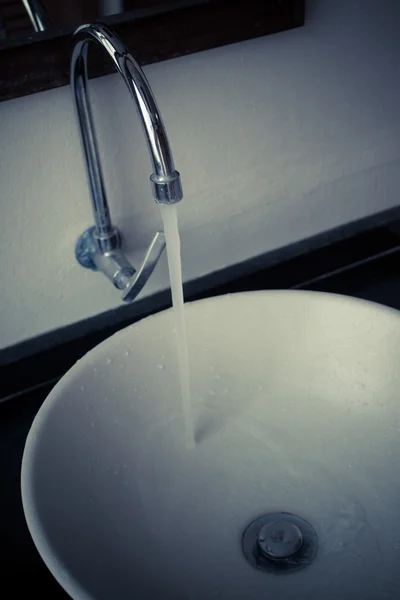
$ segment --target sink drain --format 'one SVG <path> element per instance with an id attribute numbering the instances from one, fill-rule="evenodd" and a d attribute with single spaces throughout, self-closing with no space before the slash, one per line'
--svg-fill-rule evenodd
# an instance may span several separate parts
<path id="1" fill-rule="evenodd" d="M 318 546 L 316 533 L 308 522 L 290 513 L 275 513 L 260 517 L 251 523 L 244 532 L 242 540 L 242 546 L 244 554 L 249 563 L 256 568 L 273 573 L 287 573 L 297 571 L 310 565 L 316 556 Z"/>

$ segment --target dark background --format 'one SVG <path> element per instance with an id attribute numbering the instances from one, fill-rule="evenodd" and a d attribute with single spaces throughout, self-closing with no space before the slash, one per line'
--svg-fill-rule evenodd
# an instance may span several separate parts
<path id="1" fill-rule="evenodd" d="M 179 5 L 183 6 L 193 4 L 193 0 L 122 0 L 118 2 L 122 9 L 115 12 L 105 12 L 103 0 L 39 0 L 53 28 L 60 29 L 70 26 L 74 26 L 99 19 L 110 14 L 117 14 L 153 9 L 168 10 L 171 5 Z M 22 0 L 0 0 L 0 12 L 7 37 L 25 37 L 32 34 L 32 25 Z M 195 4 L 205 4 L 216 0 L 198 0 Z"/>
<path id="2" fill-rule="evenodd" d="M 167 2 L 151 0 L 128 1 L 136 6 L 134 11 L 100 18 L 119 36 L 141 66 L 298 27 L 304 25 L 305 13 L 305 0 L 226 0 L 178 0 Z M 99 15 L 94 13 L 94 0 L 89 0 L 86 7 L 77 0 L 70 1 L 47 0 L 49 17 L 54 24 L 41 32 L 34 32 L 21 0 L 0 0 L 0 102 L 6 100 L 69 84 L 69 72 L 72 47 L 72 34 L 77 25 L 97 19 Z M 104 52 L 89 52 L 89 78 L 113 73 L 113 66 Z"/>

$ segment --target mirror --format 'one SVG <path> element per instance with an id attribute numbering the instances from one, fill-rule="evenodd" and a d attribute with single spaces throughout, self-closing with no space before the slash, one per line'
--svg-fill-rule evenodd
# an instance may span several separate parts
<path id="1" fill-rule="evenodd" d="M 71 34 L 79 24 L 100 20 L 109 25 L 120 36 L 142 66 L 148 64 L 297 27 L 304 24 L 305 0 L 238 0 L 234 3 L 229 0 L 69 0 L 65 3 L 58 0 L 0 0 L 0 101 L 1 101 L 69 84 L 69 63 L 71 52 Z M 90 76 L 100 76 L 112 72 L 112 65 L 99 54 L 90 70 Z"/>
<path id="2" fill-rule="evenodd" d="M 147 17 L 158 13 L 198 4 L 206 4 L 213 0 L 183 0 L 176 2 L 169 0 L 68 0 L 68 2 L 60 2 L 60 0 L 1 0 L 0 8 L 1 12 L 0 29 L 0 36 L 2 40 L 29 37 L 33 31 L 47 31 L 51 29 L 61 29 L 67 27 L 75 27 L 83 23 L 92 22 L 96 20 L 102 20 L 106 17 L 130 13 L 129 18 L 134 19 Z"/>

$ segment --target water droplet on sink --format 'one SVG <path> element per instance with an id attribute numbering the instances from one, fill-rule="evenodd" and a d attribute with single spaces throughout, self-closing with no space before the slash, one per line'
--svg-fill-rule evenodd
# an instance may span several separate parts
<path id="1" fill-rule="evenodd" d="M 108 397 L 105 397 L 104 399 L 104 403 L 105 401 L 107 404 L 108 400 Z"/>
<path id="2" fill-rule="evenodd" d="M 212 389 L 208 391 L 209 395 L 213 396 L 217 395 L 216 394 L 215 390 Z"/>
<path id="3" fill-rule="evenodd" d="M 93 372 L 97 373 L 96 372 L 98 371 L 97 367 L 93 367 Z"/>
<path id="4" fill-rule="evenodd" d="M 124 355 L 125 353 L 125 356 L 129 356 L 130 355 L 130 351 L 125 351 Z"/>
<path id="5" fill-rule="evenodd" d="M 123 464 L 123 469 L 127 469 L 128 467 L 128 465 L 127 464 Z"/>
<path id="6" fill-rule="evenodd" d="M 114 421 L 115 425 L 118 425 L 119 423 L 119 419 L 115 419 Z"/>
<path id="7" fill-rule="evenodd" d="M 228 394 L 229 392 L 229 388 L 224 388 L 223 392 L 224 394 Z"/>
<path id="8" fill-rule="evenodd" d="M 91 422 L 90 425 L 93 429 L 95 427 L 95 423 L 93 422 Z"/>
<path id="9" fill-rule="evenodd" d="M 214 374 L 214 378 L 215 380 L 219 380 L 221 379 L 221 375 L 217 373 Z"/>
<path id="10" fill-rule="evenodd" d="M 159 370 L 163 370 L 164 369 L 164 365 L 162 364 L 158 364 L 157 367 Z"/>
<path id="11" fill-rule="evenodd" d="M 85 390 L 85 387 L 84 386 L 80 386 L 80 390 L 83 391 Z"/>
<path id="12" fill-rule="evenodd" d="M 110 365 L 112 363 L 112 359 L 111 358 L 107 358 L 106 363 L 106 364 Z"/>
<path id="13" fill-rule="evenodd" d="M 114 468 L 113 473 L 116 477 L 119 473 L 120 472 L 116 469 L 115 470 Z"/>

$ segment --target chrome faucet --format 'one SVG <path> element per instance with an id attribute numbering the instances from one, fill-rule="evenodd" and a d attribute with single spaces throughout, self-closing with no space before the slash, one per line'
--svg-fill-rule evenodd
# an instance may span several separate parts
<path id="1" fill-rule="evenodd" d="M 32 25 L 35 32 L 42 32 L 47 30 L 51 28 L 49 20 L 40 0 L 21 0 L 25 8 Z"/>
<path id="2" fill-rule="evenodd" d="M 154 170 L 150 178 L 153 197 L 158 204 L 172 204 L 180 201 L 183 197 L 179 173 L 175 169 L 174 163 L 165 128 L 152 91 L 142 70 L 119 38 L 103 24 L 98 23 L 80 26 L 74 33 L 74 46 L 71 62 L 71 81 L 85 158 L 91 194 L 95 225 L 84 232 L 77 241 L 75 252 L 77 260 L 82 266 L 94 270 L 99 270 L 111 280 L 116 288 L 122 291 L 122 299 L 127 302 L 133 301 L 145 284 L 153 271 L 165 247 L 164 232 L 157 232 L 150 246 L 140 269 L 137 272 L 127 259 L 121 249 L 121 235 L 112 223 L 104 185 L 90 102 L 87 89 L 87 54 L 89 42 L 96 42 L 107 52 L 124 81 L 137 107 L 144 131 Z"/>

